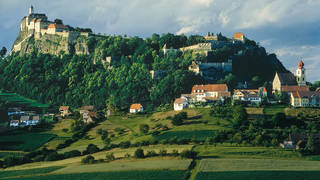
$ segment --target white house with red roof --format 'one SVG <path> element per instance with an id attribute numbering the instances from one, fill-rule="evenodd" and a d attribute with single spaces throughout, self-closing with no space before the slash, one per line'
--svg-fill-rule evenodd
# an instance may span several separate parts
<path id="1" fill-rule="evenodd" d="M 130 108 L 129 112 L 132 113 L 144 112 L 143 111 L 143 106 L 140 104 L 132 104 L 130 107 Z"/>
<path id="2" fill-rule="evenodd" d="M 209 84 L 205 85 L 195 85 L 193 86 L 191 94 L 195 96 L 195 101 L 200 102 L 206 102 L 222 100 L 223 102 L 226 98 L 230 98 L 231 94 L 228 90 L 228 88 L 226 84 Z"/>
<path id="3" fill-rule="evenodd" d="M 188 100 L 185 98 L 177 98 L 174 102 L 174 110 L 176 111 L 180 111 L 187 107 L 188 105 Z"/>

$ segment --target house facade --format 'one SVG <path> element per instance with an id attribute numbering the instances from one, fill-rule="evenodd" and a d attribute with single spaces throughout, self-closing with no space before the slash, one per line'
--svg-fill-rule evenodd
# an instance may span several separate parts
<path id="1" fill-rule="evenodd" d="M 204 102 L 219 101 L 223 101 L 227 98 L 230 98 L 231 95 L 226 84 L 209 84 L 205 85 L 195 85 L 193 86 L 191 94 L 195 97 L 195 101 L 198 102 Z"/>
<path id="2" fill-rule="evenodd" d="M 130 107 L 129 111 L 130 113 L 134 113 L 143 112 L 143 106 L 140 104 L 132 104 Z"/>
<path id="3" fill-rule="evenodd" d="M 291 92 L 290 97 L 290 102 L 291 106 L 296 107 L 320 107 L 320 93 L 315 91 L 294 91 L 296 92 Z"/>
<path id="4" fill-rule="evenodd" d="M 72 114 L 69 106 L 62 106 L 59 108 L 60 114 L 63 118 L 64 117 L 68 116 Z"/>
<path id="5" fill-rule="evenodd" d="M 262 102 L 262 97 L 260 93 L 259 94 L 259 89 L 235 89 L 234 92 L 233 97 L 232 95 L 233 100 L 238 100 L 251 103 L 252 104 L 258 104 Z"/>
<path id="6" fill-rule="evenodd" d="M 85 123 L 89 123 L 94 121 L 94 118 L 96 114 L 95 109 L 96 108 L 92 105 L 87 105 L 89 106 L 85 106 L 81 107 L 80 111 L 79 112 L 82 117 L 83 122 Z"/>
<path id="7" fill-rule="evenodd" d="M 186 98 L 177 98 L 174 102 L 174 110 L 176 111 L 180 111 L 187 107 L 188 106 L 188 102 Z"/>

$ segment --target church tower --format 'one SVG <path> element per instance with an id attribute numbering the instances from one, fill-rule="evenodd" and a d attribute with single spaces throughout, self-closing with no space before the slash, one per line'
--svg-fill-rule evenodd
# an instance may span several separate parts
<path id="1" fill-rule="evenodd" d="M 297 84 L 300 86 L 306 86 L 306 71 L 304 67 L 304 64 L 301 59 L 298 64 L 298 67 L 296 71 L 296 76 Z"/>
<path id="2" fill-rule="evenodd" d="M 31 5 L 29 9 L 29 15 L 34 13 L 34 9 L 32 5 Z"/>

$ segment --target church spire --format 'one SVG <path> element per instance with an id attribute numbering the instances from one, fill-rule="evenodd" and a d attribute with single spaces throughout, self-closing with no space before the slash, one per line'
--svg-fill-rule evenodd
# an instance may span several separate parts
<path id="1" fill-rule="evenodd" d="M 29 9 L 29 15 L 34 13 L 34 9 L 32 5 L 31 5 Z"/>

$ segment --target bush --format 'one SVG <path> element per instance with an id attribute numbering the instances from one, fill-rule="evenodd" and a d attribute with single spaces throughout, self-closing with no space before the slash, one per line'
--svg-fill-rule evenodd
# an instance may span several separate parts
<path id="1" fill-rule="evenodd" d="M 157 153 L 153 150 L 149 151 L 148 151 L 146 155 L 146 157 L 150 157 L 157 156 Z"/>
<path id="2" fill-rule="evenodd" d="M 83 153 L 83 155 L 90 154 L 92 154 L 100 151 L 100 150 L 97 146 L 93 144 L 89 144 L 86 149 Z"/>
<path id="3" fill-rule="evenodd" d="M 113 153 L 107 153 L 106 155 L 106 159 L 107 161 L 111 161 L 115 160 L 115 157 Z"/>
<path id="4" fill-rule="evenodd" d="M 162 156 L 166 156 L 167 154 L 167 150 L 163 149 L 162 148 L 159 152 L 159 155 Z"/>
<path id="5" fill-rule="evenodd" d="M 173 125 L 177 125 L 178 126 L 183 124 L 183 120 L 186 119 L 187 119 L 187 113 L 185 112 L 181 112 L 175 115 L 174 116 L 172 119 L 172 123 Z"/>
<path id="6" fill-rule="evenodd" d="M 135 151 L 134 156 L 136 158 L 144 158 L 145 156 L 144 157 L 144 153 L 143 149 L 139 148 Z"/>
<path id="7" fill-rule="evenodd" d="M 132 156 L 128 153 L 126 153 L 124 157 L 126 158 L 130 158 Z"/>
<path id="8" fill-rule="evenodd" d="M 46 156 L 44 160 L 47 161 L 54 161 L 63 159 L 63 155 L 61 155 L 56 152 L 52 152 L 50 153 Z"/>
<path id="9" fill-rule="evenodd" d="M 68 132 L 68 129 L 67 128 L 63 128 L 62 131 L 64 132 Z"/>
<path id="10" fill-rule="evenodd" d="M 192 158 L 193 159 L 197 157 L 198 153 L 192 150 L 185 150 L 179 155 L 183 158 Z"/>
<path id="11" fill-rule="evenodd" d="M 149 126 L 146 124 L 140 124 L 139 127 L 140 133 L 145 134 L 147 134 L 149 130 Z"/>
<path id="12" fill-rule="evenodd" d="M 88 155 L 88 156 L 82 159 L 81 162 L 84 164 L 93 164 L 94 162 L 94 157 L 90 155 Z"/>
<path id="13" fill-rule="evenodd" d="M 171 154 L 171 155 L 177 157 L 175 156 L 179 156 L 179 154 L 178 150 L 174 149 Z"/>
<path id="14" fill-rule="evenodd" d="M 44 161 L 45 157 L 44 155 L 37 155 L 37 156 L 33 158 L 34 163 L 35 162 Z"/>
<path id="15" fill-rule="evenodd" d="M 119 145 L 120 148 L 129 148 L 131 144 L 130 141 L 123 141 L 125 142 L 120 142 Z"/>
<path id="16" fill-rule="evenodd" d="M 70 158 L 74 157 L 81 156 L 81 152 L 77 150 L 71 150 L 73 151 L 65 152 L 64 155 L 65 158 Z"/>

